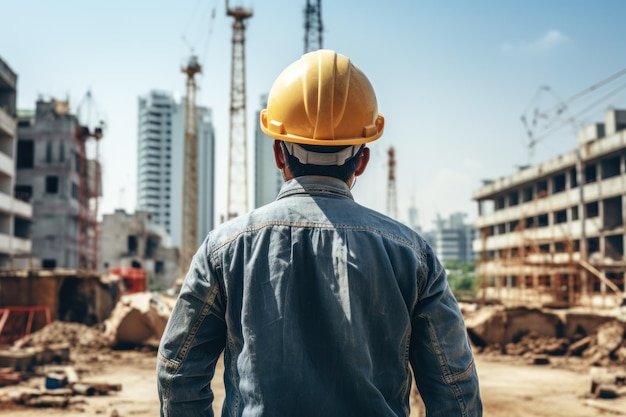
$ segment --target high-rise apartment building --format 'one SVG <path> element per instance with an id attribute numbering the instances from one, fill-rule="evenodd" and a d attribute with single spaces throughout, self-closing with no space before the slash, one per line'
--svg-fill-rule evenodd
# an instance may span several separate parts
<path id="1" fill-rule="evenodd" d="M 461 262 L 473 262 L 475 258 L 472 248 L 472 244 L 474 233 L 473 226 L 464 222 L 466 215 L 465 213 L 452 213 L 447 220 L 437 217 L 435 229 L 431 235 L 433 249 L 441 261 L 455 260 Z"/>
<path id="2" fill-rule="evenodd" d="M 30 198 L 21 194 L 18 190 L 14 190 L 16 172 L 15 163 L 17 128 L 17 111 L 16 106 L 17 88 L 17 74 L 0 58 L 0 267 L 16 267 L 21 266 L 18 258 L 28 256 L 31 252 L 31 242 L 29 235 L 32 218 L 32 207 L 29 203 Z"/>
<path id="3" fill-rule="evenodd" d="M 578 132 L 578 145 L 576 149 L 540 164 L 524 168 L 510 176 L 487 182 L 472 195 L 478 204 L 479 216 L 473 225 L 479 233 L 472 245 L 478 254 L 477 275 L 481 278 L 483 297 L 492 297 L 511 304 L 566 306 L 614 306 L 620 303 L 625 288 L 626 266 L 626 110 L 608 109 L 604 123 L 594 123 Z"/>
<path id="4" fill-rule="evenodd" d="M 182 217 L 182 190 L 184 155 L 184 99 L 176 100 L 171 93 L 153 90 L 138 99 L 137 205 L 137 209 L 151 213 L 153 223 L 164 227 L 174 246 L 180 246 Z M 198 244 L 200 244 L 208 232 L 214 227 L 214 187 L 215 165 L 214 146 L 215 138 L 210 109 L 198 105 L 197 110 L 198 190 Z"/>
<path id="5" fill-rule="evenodd" d="M 263 133 L 260 127 L 260 110 L 256 112 L 255 133 L 255 159 L 254 177 L 255 191 L 254 206 L 256 208 L 275 200 L 283 182 L 282 176 L 275 163 L 273 149 L 273 139 Z M 261 108 L 267 108 L 267 95 L 261 96 Z"/>

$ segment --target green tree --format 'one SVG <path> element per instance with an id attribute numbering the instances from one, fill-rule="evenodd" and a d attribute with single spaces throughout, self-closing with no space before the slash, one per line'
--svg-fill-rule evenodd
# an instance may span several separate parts
<path id="1" fill-rule="evenodd" d="M 444 267 L 446 271 L 449 284 L 452 291 L 457 298 L 457 299 L 468 298 L 475 298 L 477 291 L 477 280 L 475 272 L 475 263 L 466 263 L 455 260 L 449 260 L 444 262 Z"/>

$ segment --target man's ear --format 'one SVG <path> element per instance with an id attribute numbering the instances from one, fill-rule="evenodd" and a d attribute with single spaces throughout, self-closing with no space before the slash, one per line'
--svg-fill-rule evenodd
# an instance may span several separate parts
<path id="1" fill-rule="evenodd" d="M 368 147 L 364 147 L 361 154 L 359 158 L 358 164 L 354 174 L 355 176 L 359 176 L 363 174 L 365 171 L 367 166 L 370 159 L 370 150 Z"/>
<path id="2" fill-rule="evenodd" d="M 286 164 L 285 157 L 283 153 L 283 149 L 279 140 L 275 140 L 273 143 L 273 148 L 274 152 L 275 162 L 276 165 L 279 170 L 283 170 L 286 166 Z"/>

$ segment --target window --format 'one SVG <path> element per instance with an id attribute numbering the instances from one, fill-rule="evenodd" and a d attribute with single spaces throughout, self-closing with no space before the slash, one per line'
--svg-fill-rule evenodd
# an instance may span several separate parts
<path id="1" fill-rule="evenodd" d="M 46 163 L 50 164 L 52 161 L 52 142 L 48 141 L 46 144 Z"/>
<path id="2" fill-rule="evenodd" d="M 534 217 L 529 217 L 525 219 L 525 228 L 532 228 L 534 225 Z"/>
<path id="3" fill-rule="evenodd" d="M 601 161 L 601 175 L 602 179 L 604 179 L 620 175 L 620 157 L 618 156 L 607 158 Z"/>
<path id="4" fill-rule="evenodd" d="M 563 174 L 556 175 L 553 179 L 553 193 L 558 193 L 564 191 L 566 188 L 566 176 L 563 172 Z"/>
<path id="5" fill-rule="evenodd" d="M 523 201 L 526 202 L 531 201 L 533 198 L 533 190 L 532 186 L 530 186 L 523 189 Z"/>
<path id="6" fill-rule="evenodd" d="M 547 214 L 540 214 L 542 215 L 538 215 L 537 218 L 538 227 L 545 227 L 549 225 L 549 218 Z"/>
<path id="7" fill-rule="evenodd" d="M 80 173 L 81 166 L 80 161 L 80 156 L 78 152 L 74 152 L 75 166 L 74 164 L 75 170 L 75 172 Z"/>
<path id="8" fill-rule="evenodd" d="M 42 267 L 45 269 L 52 269 L 56 268 L 56 260 L 54 259 L 43 259 L 42 262 Z"/>
<path id="9" fill-rule="evenodd" d="M 570 188 L 574 188 L 578 186 L 578 183 L 577 172 L 576 168 L 574 168 L 570 170 Z"/>
<path id="10" fill-rule="evenodd" d="M 567 210 L 561 210 L 554 213 L 554 223 L 557 224 L 563 223 L 567 222 Z"/>
<path id="11" fill-rule="evenodd" d="M 597 174 L 596 165 L 590 165 L 585 167 L 585 183 L 589 183 L 594 182 L 597 180 Z"/>
<path id="12" fill-rule="evenodd" d="M 599 205 L 597 201 L 586 204 L 586 217 L 589 218 L 593 218 L 598 216 L 599 214 Z"/>
<path id="13" fill-rule="evenodd" d="M 59 187 L 59 180 L 57 176 L 47 176 L 46 178 L 46 182 L 45 187 L 46 193 L 53 194 L 54 194 L 58 193 Z"/>
<path id="14" fill-rule="evenodd" d="M 16 199 L 27 202 L 31 202 L 30 201 L 32 197 L 32 186 L 28 185 L 16 185 L 15 188 L 14 195 Z"/>
<path id="15" fill-rule="evenodd" d="M 19 140 L 17 147 L 17 159 L 16 164 L 18 169 L 26 168 L 33 168 L 34 164 L 34 144 L 33 140 Z"/>
<path id="16" fill-rule="evenodd" d="M 546 197 L 548 194 L 548 183 L 546 180 L 542 180 L 537 183 L 537 197 L 539 198 Z"/>
<path id="17" fill-rule="evenodd" d="M 510 193 L 509 194 L 509 206 L 515 206 L 519 204 L 519 193 L 518 191 L 514 191 Z"/>
<path id="18" fill-rule="evenodd" d="M 73 182 L 72 181 L 71 188 L 71 194 L 72 198 L 78 200 L 79 188 L 77 184 Z"/>
<path id="19" fill-rule="evenodd" d="M 129 254 L 131 255 L 135 255 L 137 254 L 138 246 L 138 241 L 137 237 L 133 235 L 129 235 L 127 238 L 127 249 Z"/>
<path id="20" fill-rule="evenodd" d="M 65 149 L 64 142 L 61 141 L 59 144 L 59 161 L 61 162 L 65 162 Z"/>
<path id="21" fill-rule="evenodd" d="M 504 208 L 505 206 L 505 199 L 503 196 L 496 198 L 496 210 L 499 210 Z"/>
<path id="22" fill-rule="evenodd" d="M 578 206 L 572 206 L 570 210 L 571 210 L 571 216 L 572 220 L 577 220 L 579 219 Z"/>

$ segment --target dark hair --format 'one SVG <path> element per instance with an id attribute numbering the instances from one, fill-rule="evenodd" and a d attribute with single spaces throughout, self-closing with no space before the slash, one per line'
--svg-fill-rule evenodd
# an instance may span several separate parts
<path id="1" fill-rule="evenodd" d="M 341 180 L 346 183 L 355 172 L 358 164 L 359 158 L 361 156 L 364 146 L 360 147 L 356 154 L 342 165 L 338 166 L 334 165 L 327 166 L 308 164 L 303 164 L 294 156 L 288 153 L 286 146 L 282 140 L 280 142 L 285 158 L 286 164 L 294 177 L 309 175 L 316 175 L 333 177 Z M 348 146 L 332 146 L 300 145 L 306 150 L 319 153 L 334 153 L 346 148 Z"/>

